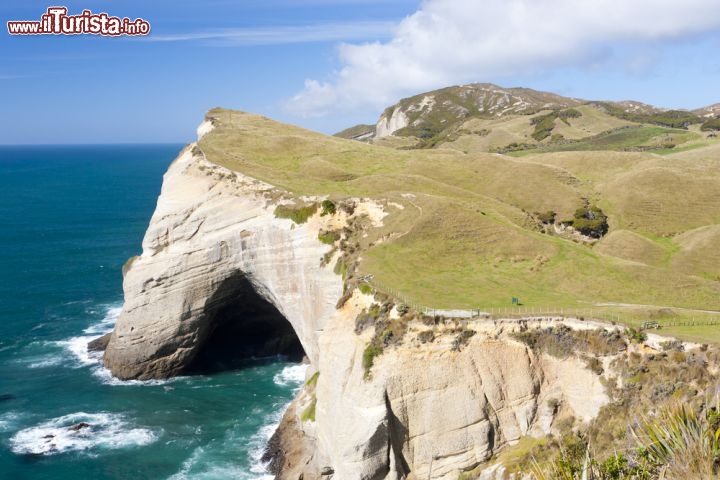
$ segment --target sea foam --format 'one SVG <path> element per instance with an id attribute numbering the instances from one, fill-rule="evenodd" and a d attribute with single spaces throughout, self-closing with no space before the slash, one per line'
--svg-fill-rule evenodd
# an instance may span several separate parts
<path id="1" fill-rule="evenodd" d="M 15 454 L 50 455 L 74 451 L 79 452 L 94 453 L 98 450 L 112 450 L 147 445 L 157 440 L 158 435 L 150 429 L 144 428 L 132 428 L 122 415 L 110 413 L 93 413 L 77 412 L 50 420 L 35 426 L 23 429 L 16 433 L 10 440 L 11 449 Z"/>
<path id="2" fill-rule="evenodd" d="M 109 306 L 106 311 L 105 315 L 101 321 L 88 327 L 82 332 L 87 334 L 52 343 L 61 347 L 71 354 L 74 368 L 92 367 L 92 374 L 100 380 L 103 384 L 115 386 L 154 385 L 162 385 L 181 378 L 177 377 L 170 380 L 149 380 L 145 381 L 133 380 L 124 381 L 113 377 L 109 370 L 102 365 L 102 352 L 89 351 L 87 347 L 89 342 L 104 334 L 111 332 L 122 310 L 120 306 Z M 37 366 L 45 366 L 40 362 Z"/>
<path id="3" fill-rule="evenodd" d="M 305 380 L 308 365 L 304 364 L 300 364 L 298 365 L 293 365 L 283 368 L 283 370 L 274 375 L 273 380 L 275 384 L 284 387 L 290 387 L 299 388 Z"/>

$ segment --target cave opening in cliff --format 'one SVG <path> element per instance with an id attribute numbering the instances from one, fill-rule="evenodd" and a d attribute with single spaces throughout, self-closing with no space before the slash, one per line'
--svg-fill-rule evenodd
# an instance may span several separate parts
<path id="1" fill-rule="evenodd" d="M 221 282 L 215 292 L 207 301 L 202 320 L 204 330 L 200 332 L 199 348 L 193 360 L 187 367 L 187 373 L 198 374 L 214 373 L 222 371 L 234 370 L 280 357 L 289 361 L 301 361 L 304 355 L 304 351 L 296 333 L 290 323 L 274 305 L 256 291 L 253 285 L 242 272 L 237 272 Z"/>

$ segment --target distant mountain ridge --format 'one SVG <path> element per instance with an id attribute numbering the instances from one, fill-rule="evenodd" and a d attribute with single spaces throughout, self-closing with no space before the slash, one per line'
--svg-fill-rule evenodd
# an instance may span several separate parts
<path id="1" fill-rule="evenodd" d="M 664 109 L 633 100 L 615 102 L 607 101 L 592 101 L 524 88 L 506 88 L 488 83 L 477 83 L 444 88 L 408 97 L 385 109 L 375 125 L 358 125 L 340 132 L 335 136 L 363 141 L 377 142 L 392 138 L 407 140 L 401 145 L 407 148 L 430 148 L 453 141 L 467 133 L 486 134 L 491 131 L 485 124 L 492 122 L 494 127 L 512 131 L 508 143 L 534 145 L 538 142 L 567 139 L 567 134 L 556 134 L 553 123 L 562 127 L 561 122 L 571 127 L 579 123 L 586 134 L 582 136 L 577 130 L 571 138 L 592 137 L 609 129 L 645 125 L 656 125 L 669 128 L 686 129 L 691 125 L 703 123 L 720 115 L 720 103 L 691 111 Z M 528 119 L 523 125 L 526 131 L 520 132 L 520 127 L 514 119 L 519 117 Z M 578 122 L 569 119 L 582 117 L 584 112 L 586 116 L 585 122 Z M 597 117 L 594 125 L 589 125 L 591 117 Z M 503 146 L 493 144 L 491 148 L 499 148 Z M 541 112 L 548 118 L 539 118 Z M 499 125 L 503 120 L 507 120 L 507 124 Z M 582 106 L 579 113 L 574 111 Z M 587 109 L 592 108 L 598 115 Z M 542 124 L 539 132 L 537 125 Z"/>

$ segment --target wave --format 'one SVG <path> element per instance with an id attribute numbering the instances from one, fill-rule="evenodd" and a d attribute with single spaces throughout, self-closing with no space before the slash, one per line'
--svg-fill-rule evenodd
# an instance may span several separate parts
<path id="1" fill-rule="evenodd" d="M 274 476 L 267 474 L 267 462 L 262 462 L 262 457 L 265 451 L 266 446 L 274 433 L 277 429 L 283 416 L 290 403 L 285 404 L 275 412 L 266 417 L 265 423 L 253 437 L 250 442 L 249 461 L 250 459 L 250 472 L 256 475 L 252 480 L 273 480 Z"/>
<path id="2" fill-rule="evenodd" d="M 65 340 L 54 342 L 56 345 L 61 347 L 69 352 L 75 361 L 74 368 L 80 368 L 86 366 L 94 365 L 100 362 L 102 358 L 102 352 L 92 352 L 87 349 L 88 343 L 96 338 L 96 336 L 78 336 Z"/>
<path id="3" fill-rule="evenodd" d="M 271 480 L 275 477 L 267 473 L 267 463 L 262 461 L 262 457 L 265 451 L 266 446 L 277 429 L 285 412 L 291 403 L 289 402 L 279 406 L 274 412 L 267 416 L 263 424 L 258 431 L 253 437 L 250 442 L 249 461 L 250 459 L 250 472 L 256 475 L 252 480 Z M 290 387 L 295 394 L 304 383 L 308 367 L 307 363 L 287 366 L 273 376 L 273 381 L 276 385 L 284 387 Z"/>
<path id="4" fill-rule="evenodd" d="M 100 336 L 111 332 L 122 310 L 122 306 L 106 306 L 105 314 L 101 321 L 88 327 L 82 331 L 87 335 L 78 336 L 52 343 L 69 352 L 74 361 L 73 368 L 92 367 L 92 374 L 100 380 L 105 385 L 117 386 L 162 385 L 184 378 L 179 376 L 168 380 L 149 380 L 145 381 L 135 380 L 124 381 L 113 377 L 109 370 L 102 363 L 103 352 L 88 351 L 88 343 Z M 53 359 L 49 357 L 37 363 L 36 368 L 53 365 Z"/>
<path id="5" fill-rule="evenodd" d="M 56 418 L 32 427 L 21 430 L 11 437 L 10 441 L 11 449 L 15 454 L 38 455 L 51 455 L 69 452 L 76 452 L 95 453 L 99 450 L 112 450 L 149 445 L 157 440 L 158 434 L 146 428 L 132 428 L 122 415 L 109 413 L 92 413 L 78 412 Z"/>
<path id="6" fill-rule="evenodd" d="M 296 389 L 300 387 L 304 382 L 308 366 L 307 364 L 301 364 L 297 365 L 293 365 L 283 368 L 283 370 L 274 375 L 273 380 L 275 384 L 284 387 L 292 387 Z"/>
<path id="7" fill-rule="evenodd" d="M 53 343 L 63 348 L 71 353 L 76 362 L 74 367 L 78 368 L 86 366 L 98 364 L 102 357 L 102 352 L 89 352 L 87 346 L 89 342 L 104 334 L 111 332 L 122 310 L 122 307 L 116 306 L 107 306 L 104 317 L 97 323 L 87 327 L 83 332 L 87 335 L 73 337 L 66 340 L 58 341 Z"/>
<path id="8" fill-rule="evenodd" d="M 57 366 L 61 364 L 63 360 L 60 356 L 54 355 L 47 355 L 41 356 L 30 357 L 23 359 L 21 363 L 26 364 L 27 368 L 33 369 L 53 367 Z"/>
<path id="9" fill-rule="evenodd" d="M 100 380 L 102 384 L 113 386 L 151 386 L 166 385 L 181 380 L 186 380 L 188 377 L 173 377 L 168 379 L 156 380 L 121 380 L 113 376 L 109 369 L 108 369 L 101 363 L 101 354 L 100 357 L 97 361 L 98 365 L 92 369 L 92 374 Z"/>
<path id="10" fill-rule="evenodd" d="M 90 326 L 84 330 L 84 333 L 91 335 L 103 335 L 110 332 L 113 328 L 122 311 L 122 306 L 109 306 L 103 319 L 98 323 Z"/>
<path id="11" fill-rule="evenodd" d="M 13 411 L 9 411 L 0 415 L 0 432 L 7 432 L 15 429 L 16 424 L 21 420 L 22 414 Z"/>

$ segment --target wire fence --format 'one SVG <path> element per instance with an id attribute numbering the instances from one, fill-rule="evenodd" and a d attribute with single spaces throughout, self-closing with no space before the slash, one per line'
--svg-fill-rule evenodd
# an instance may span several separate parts
<path id="1" fill-rule="evenodd" d="M 370 277 L 360 279 L 371 286 L 377 291 L 385 294 L 406 305 L 415 311 L 425 315 L 452 318 L 487 320 L 504 319 L 518 319 L 531 317 L 560 318 L 574 318 L 582 320 L 598 320 L 613 323 L 624 323 L 628 320 L 632 320 L 636 323 L 643 322 L 643 328 L 716 326 L 720 326 L 720 313 L 715 314 L 710 312 L 704 317 L 699 316 L 675 320 L 656 320 L 639 316 L 632 317 L 600 308 L 547 307 L 516 305 L 501 307 L 495 307 L 468 309 L 438 309 L 426 306 L 412 300 L 401 292 Z"/>

